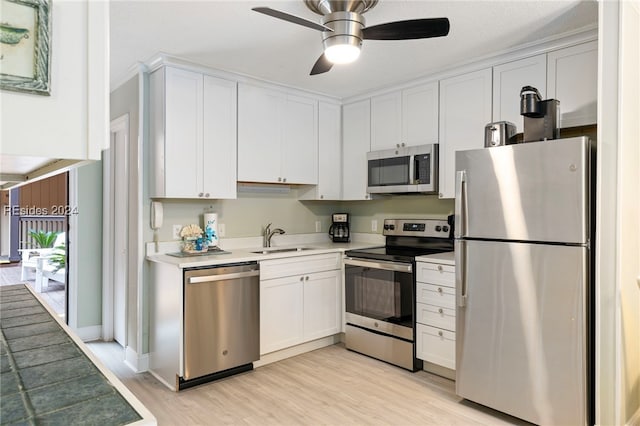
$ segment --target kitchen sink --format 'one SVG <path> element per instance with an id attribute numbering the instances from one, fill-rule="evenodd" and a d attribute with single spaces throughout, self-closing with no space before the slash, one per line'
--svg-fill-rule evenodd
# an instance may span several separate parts
<path id="1" fill-rule="evenodd" d="M 265 248 L 261 250 L 255 251 L 251 251 L 251 253 L 262 254 L 282 253 L 285 252 L 292 252 L 308 250 L 313 250 L 313 248 L 309 247 L 296 247 L 292 248 Z"/>

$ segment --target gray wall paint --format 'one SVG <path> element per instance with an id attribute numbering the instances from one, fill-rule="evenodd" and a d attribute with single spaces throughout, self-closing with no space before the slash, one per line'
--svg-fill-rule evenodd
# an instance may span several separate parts
<path id="1" fill-rule="evenodd" d="M 77 277 L 78 288 L 77 295 L 77 324 L 78 328 L 102 325 L 102 161 L 97 161 L 78 168 L 77 172 L 78 180 L 77 187 L 78 227 L 77 246 L 78 254 Z"/>

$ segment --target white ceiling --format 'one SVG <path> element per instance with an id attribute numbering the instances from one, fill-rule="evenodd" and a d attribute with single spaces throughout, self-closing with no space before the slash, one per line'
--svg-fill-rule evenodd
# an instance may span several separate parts
<path id="1" fill-rule="evenodd" d="M 381 0 L 376 7 L 365 14 L 367 26 L 398 20 L 438 17 L 449 17 L 451 28 L 448 37 L 420 40 L 394 41 L 365 40 L 360 58 L 354 64 L 335 66 L 327 73 L 310 77 L 309 71 L 322 52 L 320 32 L 250 11 L 254 6 L 267 6 L 316 21 L 321 18 L 307 9 L 302 0 L 254 1 L 183 0 L 179 1 L 154 0 L 118 1 L 111 1 L 111 69 L 112 87 L 123 79 L 136 62 L 147 60 L 159 51 L 205 65 L 342 98 L 417 78 L 469 60 L 597 24 L 597 2 L 576 0 L 492 1 Z"/>

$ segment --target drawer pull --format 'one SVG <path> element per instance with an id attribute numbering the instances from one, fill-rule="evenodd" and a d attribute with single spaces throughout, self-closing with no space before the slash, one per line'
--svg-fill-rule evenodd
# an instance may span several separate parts
<path id="1" fill-rule="evenodd" d="M 437 270 L 438 268 L 438 271 L 442 272 L 443 270 L 443 269 L 442 265 L 438 265 Z"/>
<path id="2" fill-rule="evenodd" d="M 443 337 L 443 332 L 442 331 L 438 331 L 438 335 L 441 337 Z"/>
<path id="3" fill-rule="evenodd" d="M 438 292 L 438 293 L 442 294 L 443 293 L 443 289 L 440 287 L 439 286 L 437 290 Z"/>
<path id="4" fill-rule="evenodd" d="M 440 314 L 443 314 L 443 309 L 441 308 L 439 308 L 438 311 Z"/>

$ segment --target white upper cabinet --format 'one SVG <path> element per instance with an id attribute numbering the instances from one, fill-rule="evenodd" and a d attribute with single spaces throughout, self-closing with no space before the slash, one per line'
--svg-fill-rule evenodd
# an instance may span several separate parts
<path id="1" fill-rule="evenodd" d="M 466 150 L 484 147 L 484 127 L 492 121 L 492 71 L 490 68 L 446 79 L 440 81 L 440 97 L 439 156 L 439 198 L 455 198 L 455 152 L 459 150 Z"/>
<path id="2" fill-rule="evenodd" d="M 301 184 L 317 184 L 318 180 L 318 102 L 313 99 L 296 96 L 287 95 L 283 120 L 283 127 L 282 160 L 281 173 L 286 182 Z"/>
<path id="3" fill-rule="evenodd" d="M 317 184 L 317 149 L 318 143 L 317 100 L 288 94 L 283 92 L 240 83 L 238 91 L 238 180 L 250 182 L 308 184 Z"/>
<path id="4" fill-rule="evenodd" d="M 517 129 L 516 133 L 523 133 L 523 118 L 520 114 L 520 92 L 523 86 L 532 86 L 538 89 L 543 99 L 546 99 L 546 54 L 539 55 L 499 65 L 493 68 L 493 121 L 508 121 L 516 124 Z"/>
<path id="5" fill-rule="evenodd" d="M 402 146 L 413 146 L 438 142 L 438 82 L 433 82 L 406 89 L 378 96 L 371 97 L 371 150 L 391 149 Z"/>
<path id="6" fill-rule="evenodd" d="M 204 144 L 203 151 L 203 191 L 206 196 L 208 192 L 212 198 L 236 199 L 237 193 L 237 83 L 205 75 L 204 82 L 203 140 Z"/>
<path id="7" fill-rule="evenodd" d="M 236 198 L 236 170 L 234 162 L 236 153 L 236 82 L 205 76 L 200 73 L 169 67 L 162 67 L 150 75 L 150 130 L 152 169 L 150 197 L 179 198 Z"/>
<path id="8" fill-rule="evenodd" d="M 370 124 L 371 120 L 370 109 L 370 99 L 344 105 L 343 108 L 343 126 L 342 197 L 343 200 L 367 200 L 371 198 L 367 192 L 367 160 L 366 155 L 370 150 Z"/>
<path id="9" fill-rule="evenodd" d="M 307 188 L 306 192 L 302 193 L 303 189 L 301 189 L 300 199 L 325 200 L 341 200 L 342 178 L 342 173 L 341 108 L 339 104 L 324 102 L 320 101 L 318 105 L 318 184 Z"/>
<path id="10" fill-rule="evenodd" d="M 400 91 L 392 92 L 392 93 L 371 97 L 371 151 L 396 148 L 402 144 L 402 95 Z"/>
<path id="11" fill-rule="evenodd" d="M 560 100 L 560 127 L 570 127 L 593 124 L 597 123 L 597 70 L 598 62 L 597 41 L 586 43 L 555 51 L 549 53 L 547 60 L 547 97 Z"/>
<path id="12" fill-rule="evenodd" d="M 438 132 L 439 102 L 438 81 L 421 85 L 403 90 L 402 97 L 402 142 L 409 146 L 438 143 Z"/>

